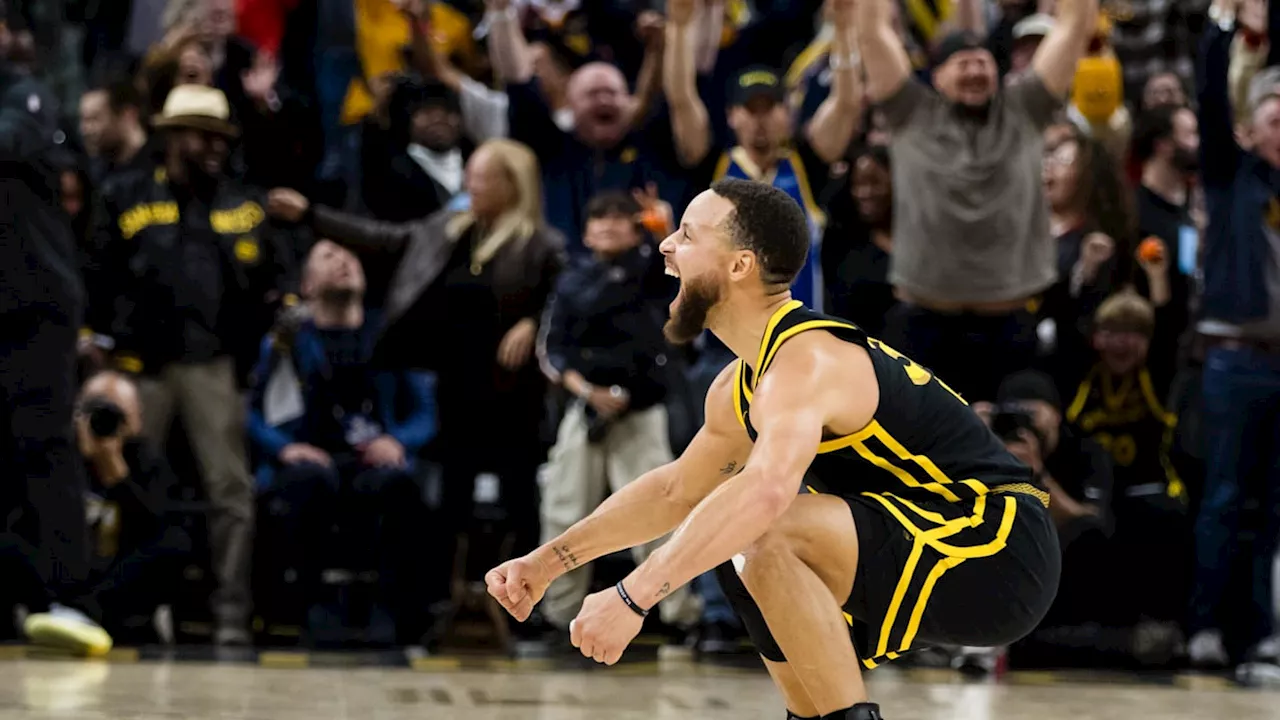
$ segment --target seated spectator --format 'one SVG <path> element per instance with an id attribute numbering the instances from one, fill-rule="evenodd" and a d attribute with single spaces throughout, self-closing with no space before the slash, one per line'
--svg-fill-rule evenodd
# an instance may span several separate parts
<path id="1" fill-rule="evenodd" d="M 893 134 L 894 184 L 894 251 L 889 278 L 901 298 L 887 322 L 886 341 L 945 378 L 958 392 L 974 400 L 991 399 L 1002 377 L 1031 366 L 1037 352 L 1033 300 L 1054 283 L 1056 272 L 1042 185 L 1043 129 L 1049 125 L 1069 91 L 1078 63 L 1096 26 L 1097 0 L 1065 0 L 1059 3 L 1057 23 L 1033 56 L 1031 78 L 1004 89 L 998 84 L 995 60 L 977 35 L 953 32 L 937 46 L 933 76 L 936 94 L 913 76 L 909 57 L 891 26 L 890 0 L 865 0 L 857 3 L 857 34 L 867 78 L 868 98 L 884 110 Z"/>
<path id="2" fill-rule="evenodd" d="M 1183 617 L 1187 595 L 1192 545 L 1186 516 L 1187 492 L 1171 462 L 1170 451 L 1177 419 L 1163 405 L 1148 367 L 1148 353 L 1155 326 L 1155 312 L 1149 302 L 1132 291 L 1125 291 L 1106 300 L 1095 314 L 1093 340 L 1098 360 L 1080 385 L 1066 413 L 1066 421 L 1082 435 L 1093 439 L 1111 455 L 1114 481 L 1113 491 L 1116 522 L 1115 551 L 1126 569 L 1124 591 L 1113 593 L 1117 604 L 1130 609 L 1126 622 L 1137 623 L 1142 617 L 1175 623 Z"/>
<path id="3" fill-rule="evenodd" d="M 285 564 L 298 571 L 303 587 L 314 590 L 327 563 L 350 561 L 379 570 L 379 608 L 389 612 L 399 630 L 409 630 L 424 604 L 405 590 L 416 583 L 420 549 L 409 532 L 421 523 L 425 507 L 413 474 L 419 450 L 436 434 L 435 402 L 430 377 L 418 372 L 381 370 L 372 363 L 373 343 L 381 326 L 364 309 L 365 277 L 354 254 L 325 239 L 313 246 L 304 271 L 302 287 L 309 318 L 286 338 L 276 334 L 263 341 L 248 421 L 249 438 L 262 460 L 256 472 L 259 491 L 266 496 L 267 522 L 287 526 L 279 535 L 295 539 L 290 548 L 274 548 L 275 555 L 291 555 Z M 384 636 L 383 641 L 417 642 L 420 633 Z M 337 553 L 330 528 L 341 527 L 342 554 Z"/>
<path id="4" fill-rule="evenodd" d="M 396 266 L 379 328 L 377 355 L 388 367 L 426 368 L 436 373 L 441 434 L 443 485 L 441 530 L 450 549 L 457 533 L 469 527 L 477 476 L 496 475 L 509 529 L 515 534 L 513 553 L 522 553 L 538 545 L 537 470 L 546 454 L 539 430 L 545 414 L 545 379 L 532 359 L 539 322 L 561 266 L 562 237 L 543 222 L 538 164 L 529 148 L 509 140 L 492 140 L 480 146 L 468 161 L 464 183 L 471 204 L 465 212 L 447 208 L 416 222 L 393 224 L 368 220 L 312 204 L 295 190 L 273 189 L 268 211 L 290 222 L 307 221 L 319 237 L 325 237 L 372 258 L 390 258 Z M 493 434 L 500 427 L 500 442 Z"/>
<path id="5" fill-rule="evenodd" d="M 694 2 L 670 2 L 664 80 L 677 152 L 684 167 L 694 168 L 714 157 L 714 170 L 707 164 L 700 175 L 699 185 L 728 177 L 766 182 L 788 193 L 805 210 L 811 225 L 814 247 L 805 268 L 792 285 L 792 297 L 820 310 L 822 305 L 820 255 L 817 248 L 826 219 L 816 202 L 815 183 L 820 191 L 829 173 L 826 165 L 843 157 L 858 127 L 861 111 L 861 91 L 853 28 L 853 4 L 848 0 L 833 3 L 835 31 L 831 60 L 834 77 L 832 92 L 797 139 L 788 107 L 783 79 L 767 67 L 747 67 L 736 76 L 730 88 L 728 121 L 734 135 L 732 144 L 723 150 L 715 148 L 708 110 L 698 92 L 693 58 L 696 35 Z"/>
<path id="6" fill-rule="evenodd" d="M 169 490 L 174 481 L 168 466 L 141 441 L 142 415 L 137 387 L 125 376 L 109 371 L 96 374 L 81 387 L 75 424 L 77 442 L 87 475 L 86 517 L 90 542 L 90 574 L 74 603 L 121 644 L 145 644 L 159 641 L 153 622 L 155 610 L 172 598 L 172 589 L 180 582 L 181 561 L 191 548 L 190 538 L 178 527 L 166 525 L 164 518 Z M 77 611 L 57 605 L 44 612 L 49 603 L 29 594 L 40 587 L 33 568 L 15 573 L 3 572 L 4 578 L 19 578 L 14 587 L 27 587 L 20 594 L 36 613 L 28 617 L 24 630 L 35 643 L 64 632 Z M 24 583 L 36 579 L 35 586 Z"/>
<path id="7" fill-rule="evenodd" d="M 1042 177 L 1050 214 L 1050 233 L 1057 243 L 1057 280 L 1045 293 L 1040 311 L 1042 337 L 1050 349 L 1045 365 L 1063 393 L 1071 393 L 1092 362 L 1093 354 L 1087 337 L 1094 313 L 1105 297 L 1126 283 L 1132 268 L 1130 260 L 1135 224 L 1131 194 L 1125 185 L 1117 163 L 1100 142 L 1088 137 L 1071 124 L 1062 124 L 1047 131 Z"/>
<path id="8" fill-rule="evenodd" d="M 584 240 L 594 255 L 574 261 L 561 275 L 547 309 L 539 351 L 546 375 L 574 397 L 560 424 L 557 440 L 550 454 L 541 508 L 543 541 L 555 537 L 593 511 L 608 491 L 615 492 L 646 472 L 671 461 L 663 370 L 672 351 L 661 334 L 667 306 L 676 289 L 666 276 L 664 259 L 640 222 L 642 206 L 625 193 L 603 193 L 589 204 Z M 542 606 L 545 618 L 563 631 L 577 614 L 592 582 L 588 568 L 561 577 L 549 587 Z M 663 622 L 688 630 L 698 621 L 701 609 L 691 589 L 683 588 L 659 604 Z M 662 543 L 639 547 L 634 553 L 637 564 Z"/>
<path id="9" fill-rule="evenodd" d="M 850 171 L 834 193 L 827 209 L 828 225 L 822 240 L 821 257 L 827 312 L 855 323 L 872 336 L 879 337 L 884 329 L 884 319 L 897 301 L 887 279 L 893 242 L 892 231 L 892 174 L 888 148 L 881 146 L 872 146 L 858 151 L 850 161 Z"/>
<path id="10" fill-rule="evenodd" d="M 1110 628 L 1120 622 L 1109 593 L 1100 593 L 1098 588 L 1112 586 L 1111 539 L 1113 523 L 1111 462 L 1105 450 L 1094 441 L 1079 434 L 1064 421 L 1060 397 L 1050 377 L 1037 371 L 1024 371 L 1006 378 L 1000 386 L 994 408 L 979 402 L 974 409 L 987 418 L 994 432 L 1002 438 L 1010 452 L 1028 465 L 1050 491 L 1050 513 L 1056 525 L 1063 558 L 1057 598 L 1037 632 L 1024 645 L 1039 645 L 1044 636 L 1061 627 L 1079 628 L 1093 623 Z M 1097 637 L 1092 635 L 1087 642 L 1097 644 Z"/>
<path id="11" fill-rule="evenodd" d="M 1007 378 L 1001 383 L 994 408 L 989 411 L 993 430 L 1004 439 L 1009 450 L 1031 468 L 1044 482 L 1051 496 L 1050 508 L 1065 549 L 1079 535 L 1091 529 L 1104 529 L 1108 535 L 1112 520 L 1112 468 L 1105 450 L 1091 439 L 1079 435 L 1064 422 L 1060 396 L 1048 375 L 1034 371 L 1023 371 Z M 975 409 L 989 412 L 984 404 Z"/>

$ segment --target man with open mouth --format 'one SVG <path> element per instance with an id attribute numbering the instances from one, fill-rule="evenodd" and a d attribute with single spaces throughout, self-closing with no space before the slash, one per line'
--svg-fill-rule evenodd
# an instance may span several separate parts
<path id="1" fill-rule="evenodd" d="M 1010 643 L 1031 632 L 1056 595 L 1060 566 L 1058 546 L 1042 481 L 1010 454 L 960 396 L 928 370 L 847 322 L 816 313 L 791 298 L 790 285 L 806 263 L 810 240 L 804 211 L 786 192 L 758 182 L 727 178 L 691 202 L 678 229 L 660 245 L 668 271 L 682 282 L 664 330 L 669 340 L 683 344 L 708 329 L 739 357 L 720 374 L 706 397 L 706 423 L 679 460 L 647 473 L 613 495 L 586 518 L 540 548 L 487 573 L 489 592 L 520 621 L 526 619 L 552 580 L 592 560 L 675 532 L 672 538 L 615 587 L 588 597 L 570 627 L 571 641 L 586 656 L 607 664 L 616 663 L 654 605 L 713 567 L 783 695 L 791 718 L 879 720 L 879 707 L 869 701 L 860 673 L 917 648 L 934 644 L 993 646 Z"/>

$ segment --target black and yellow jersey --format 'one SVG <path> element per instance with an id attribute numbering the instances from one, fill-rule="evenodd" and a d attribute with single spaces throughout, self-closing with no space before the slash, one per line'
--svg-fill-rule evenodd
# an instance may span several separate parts
<path id="1" fill-rule="evenodd" d="M 735 372 L 734 399 L 736 416 L 754 442 L 757 435 L 751 421 L 750 406 L 757 379 L 767 372 L 781 345 L 800 333 L 819 329 L 867 349 L 873 364 L 880 392 L 880 402 L 871 422 L 854 434 L 843 436 L 825 435 L 805 480 L 809 491 L 864 498 L 881 506 L 914 531 L 937 528 L 964 518 L 982 518 L 989 493 L 1017 492 L 1034 496 L 1047 507 L 1049 494 L 1032 477 L 1032 471 L 1013 456 L 959 395 L 927 369 L 848 322 L 816 313 L 795 300 L 781 307 L 768 322 L 754 370 L 740 359 Z"/>
<path id="2" fill-rule="evenodd" d="M 1111 455 L 1116 495 L 1135 496 L 1163 494 L 1186 503 L 1188 493 L 1169 458 L 1178 418 L 1166 410 L 1156 393 L 1149 372 L 1145 367 L 1119 378 L 1113 377 L 1100 362 L 1095 365 L 1078 387 L 1076 394 L 1066 413 L 1066 421 L 1097 442 Z"/>

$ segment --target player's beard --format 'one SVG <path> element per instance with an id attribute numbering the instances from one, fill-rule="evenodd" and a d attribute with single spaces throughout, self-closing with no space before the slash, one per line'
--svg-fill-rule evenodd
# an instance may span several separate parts
<path id="1" fill-rule="evenodd" d="M 664 326 L 664 335 L 669 342 L 678 345 L 688 344 L 698 337 L 706 327 L 707 319 L 710 311 L 720 298 L 720 285 L 711 281 L 686 279 L 683 284 L 678 301 L 670 318 Z"/>

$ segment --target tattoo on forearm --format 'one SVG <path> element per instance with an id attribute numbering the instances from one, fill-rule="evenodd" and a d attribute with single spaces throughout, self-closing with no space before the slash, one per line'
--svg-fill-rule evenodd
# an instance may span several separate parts
<path id="1" fill-rule="evenodd" d="M 669 581 L 668 583 L 664 583 L 655 596 L 660 599 L 666 597 L 670 593 L 671 587 Z"/>
<path id="2" fill-rule="evenodd" d="M 572 570 L 579 566 L 579 561 L 567 545 L 556 547 L 554 545 L 552 549 L 566 570 Z"/>
<path id="3" fill-rule="evenodd" d="M 739 469 L 737 461 L 729 461 L 720 471 L 721 474 L 727 476 L 736 474 Z"/>

